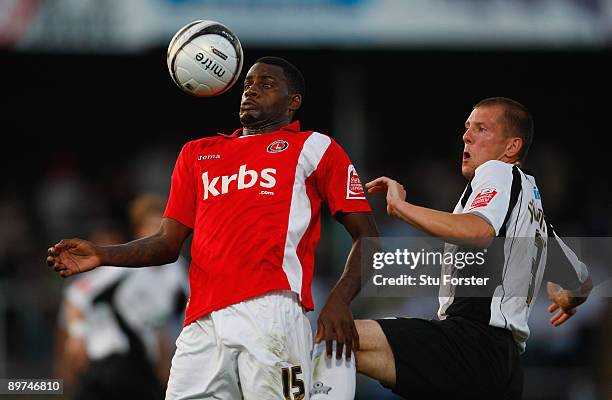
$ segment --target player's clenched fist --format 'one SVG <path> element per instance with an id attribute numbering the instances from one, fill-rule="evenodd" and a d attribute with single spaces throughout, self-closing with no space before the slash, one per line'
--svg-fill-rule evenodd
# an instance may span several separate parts
<path id="1" fill-rule="evenodd" d="M 398 202 L 404 202 L 406 197 L 406 192 L 401 184 L 390 178 L 382 176 L 370 182 L 366 183 L 366 187 L 369 193 L 382 192 L 386 191 L 387 195 L 386 197 L 387 203 L 387 213 L 392 216 L 395 216 L 394 207 Z"/>
<path id="2" fill-rule="evenodd" d="M 101 260 L 96 247 L 93 243 L 79 239 L 63 240 L 48 249 L 47 264 L 50 266 L 63 277 L 67 277 L 79 273 L 91 270 L 101 265 Z"/>

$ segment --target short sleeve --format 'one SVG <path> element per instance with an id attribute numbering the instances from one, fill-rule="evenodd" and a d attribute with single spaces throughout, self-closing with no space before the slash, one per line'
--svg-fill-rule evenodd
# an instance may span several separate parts
<path id="1" fill-rule="evenodd" d="M 333 216 L 339 212 L 370 212 L 371 208 L 365 196 L 364 190 L 356 170 L 345 151 L 332 139 L 330 144 L 327 148 L 315 172 L 317 180 L 317 184 L 318 190 L 323 200 L 328 206 Z"/>
<path id="2" fill-rule="evenodd" d="M 495 160 L 491 160 L 483 164 L 476 169 L 474 177 L 470 184 L 472 188 L 472 192 L 465 205 L 463 213 L 472 213 L 480 216 L 492 225 L 497 236 L 501 228 L 508 210 L 510 199 L 510 194 L 512 182 L 512 165 Z"/>
<path id="3" fill-rule="evenodd" d="M 182 149 L 176 161 L 171 180 L 171 190 L 163 217 L 166 218 L 171 218 L 193 229 L 195 221 L 196 199 L 193 177 L 189 161 L 190 159 L 189 142 Z"/>

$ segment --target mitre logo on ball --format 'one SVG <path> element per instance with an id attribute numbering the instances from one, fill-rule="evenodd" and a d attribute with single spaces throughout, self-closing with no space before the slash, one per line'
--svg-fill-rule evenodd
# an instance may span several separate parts
<path id="1" fill-rule="evenodd" d="M 190 23 L 179 29 L 170 42 L 167 53 L 167 64 L 170 77 L 179 88 L 189 94 L 200 97 L 210 97 L 219 95 L 230 89 L 238 79 L 243 65 L 243 51 L 238 37 L 224 25 L 216 21 L 204 20 L 199 20 Z"/>

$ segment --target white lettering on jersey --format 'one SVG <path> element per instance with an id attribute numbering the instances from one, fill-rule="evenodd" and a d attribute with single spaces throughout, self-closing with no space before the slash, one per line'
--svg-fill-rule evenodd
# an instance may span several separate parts
<path id="1" fill-rule="evenodd" d="M 276 180 L 274 176 L 276 173 L 276 169 L 272 168 L 264 168 L 259 175 L 257 171 L 247 169 L 247 165 L 245 164 L 240 166 L 238 173 L 227 176 L 214 177 L 209 179 L 208 171 L 202 173 L 202 179 L 204 191 L 204 200 L 208 199 L 209 195 L 215 197 L 219 195 L 228 193 L 230 189 L 230 185 L 233 181 L 237 181 L 236 190 L 243 190 L 254 186 L 257 182 L 261 173 L 261 180 L 259 183 L 260 186 L 266 188 L 271 188 L 275 186 Z M 220 179 L 221 181 L 221 185 L 220 192 L 217 185 Z"/>
<path id="2" fill-rule="evenodd" d="M 239 170 L 238 179 L 238 190 L 240 190 L 252 187 L 256 182 L 258 178 L 258 173 L 252 170 L 246 170 L 246 164 L 240 166 Z M 247 183 L 245 183 L 245 179 L 246 175 L 250 177 L 250 181 Z"/>
<path id="3" fill-rule="evenodd" d="M 276 170 L 271 168 L 265 168 L 267 169 L 263 169 L 261 173 L 261 178 L 266 181 L 264 182 L 260 182 L 260 186 L 267 188 L 271 188 L 275 186 L 276 182 L 276 181 L 273 175 L 276 173 Z"/>
<path id="4" fill-rule="evenodd" d="M 204 172 L 202 175 L 203 184 L 204 188 L 204 197 L 205 201 L 208 197 L 209 193 L 215 196 L 219 195 L 219 193 L 215 188 L 216 183 L 219 179 L 219 177 L 217 177 L 213 178 L 211 182 L 209 184 L 208 173 L 209 172 Z"/>

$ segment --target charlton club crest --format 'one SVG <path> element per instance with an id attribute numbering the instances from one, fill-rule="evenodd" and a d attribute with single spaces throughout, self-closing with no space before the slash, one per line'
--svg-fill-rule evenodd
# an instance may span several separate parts
<path id="1" fill-rule="evenodd" d="M 282 140 L 278 140 L 273 142 L 267 147 L 267 151 L 270 153 L 278 153 L 283 151 L 287 149 L 289 145 L 286 141 Z"/>

